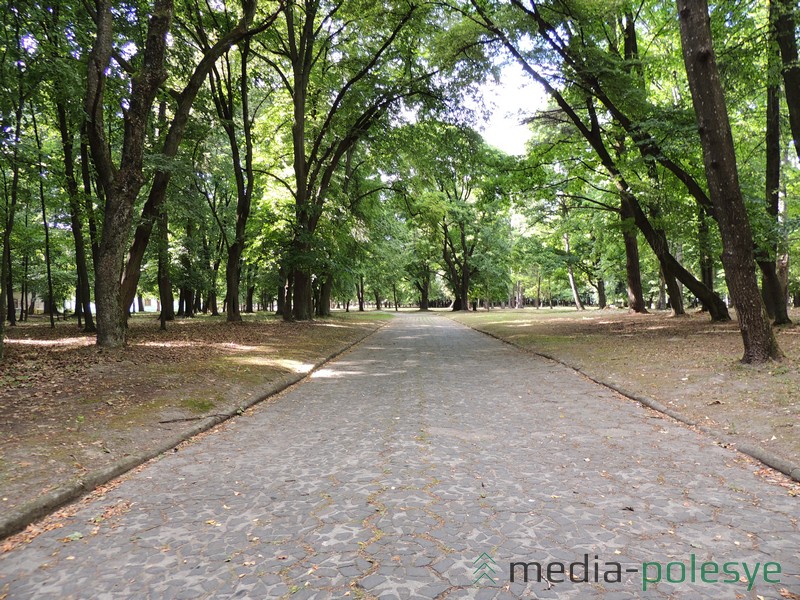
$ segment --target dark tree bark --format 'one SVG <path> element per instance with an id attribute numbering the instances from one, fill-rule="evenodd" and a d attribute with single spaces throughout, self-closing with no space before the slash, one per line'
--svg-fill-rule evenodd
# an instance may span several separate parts
<path id="1" fill-rule="evenodd" d="M 90 167 L 87 127 L 85 119 L 81 127 L 80 159 L 81 163 L 81 172 L 84 196 L 84 206 L 89 227 L 89 239 L 91 248 L 92 268 L 96 273 L 97 267 L 97 258 L 99 254 L 99 238 L 92 197 L 92 179 Z M 100 193 L 97 198 L 100 199 Z"/>
<path id="2" fill-rule="evenodd" d="M 430 268 L 426 263 L 423 267 L 419 277 L 415 278 L 414 285 L 420 293 L 420 310 L 425 311 L 429 310 L 429 297 L 431 273 Z"/>
<path id="3" fill-rule="evenodd" d="M 782 357 L 760 295 L 754 269 L 753 238 L 746 209 L 739 184 L 735 153 L 724 95 L 714 54 L 707 0 L 677 0 L 679 14 L 683 55 L 703 148 L 705 168 L 711 200 L 715 206 L 723 245 L 722 258 L 729 290 L 735 307 L 744 345 L 743 362 L 758 363 Z"/>
<path id="4" fill-rule="evenodd" d="M 629 309 L 635 313 L 647 313 L 642 288 L 638 239 L 632 214 L 625 210 L 620 210 L 619 216 L 622 221 L 622 232 L 626 257 L 626 276 L 628 303 Z"/>
<path id="5" fill-rule="evenodd" d="M 251 112 L 249 102 L 249 84 L 248 61 L 250 54 L 249 40 L 245 39 L 239 46 L 239 67 L 238 82 L 234 80 L 231 61 L 225 52 L 227 68 L 222 73 L 213 65 L 210 71 L 210 80 L 213 101 L 222 127 L 228 138 L 237 193 L 236 219 L 234 239 L 229 243 L 226 267 L 227 302 L 227 322 L 238 322 L 242 320 L 240 312 L 240 284 L 242 255 L 244 250 L 246 227 L 251 208 L 254 182 L 252 125 L 254 116 Z M 241 139 L 235 125 L 237 94 L 241 103 L 242 131 Z"/>
<path id="6" fill-rule="evenodd" d="M 20 174 L 19 154 L 25 98 L 23 64 L 21 60 L 17 62 L 16 94 L 14 112 L 14 129 L 11 159 L 12 175 L 9 193 L 5 195 L 5 204 L 2 245 L 2 257 L 0 257 L 0 360 L 4 352 L 4 338 L 5 322 L 7 318 L 12 326 L 16 323 L 16 317 L 13 296 L 13 290 L 11 254 L 11 234 L 13 229 L 18 198 Z M 15 24 L 14 28 L 16 52 L 18 56 L 22 56 L 21 34 L 20 27 L 20 16 L 18 11 L 15 15 Z"/>
<path id="7" fill-rule="evenodd" d="M 61 102 L 56 102 L 56 110 L 64 160 L 64 170 L 67 193 L 69 200 L 71 225 L 75 249 L 75 258 L 78 282 L 76 289 L 76 301 L 79 301 L 81 309 L 80 313 L 84 320 L 84 332 L 95 332 L 95 328 L 91 308 L 90 287 L 83 230 L 83 224 L 79 189 L 74 170 L 74 151 L 73 138 L 68 120 L 66 106 Z"/>
<path id="8" fill-rule="evenodd" d="M 205 45 L 203 57 L 194 70 L 188 82 L 177 98 L 177 103 L 161 151 L 164 158 L 171 159 L 176 156 L 185 132 L 193 103 L 216 61 L 233 46 L 241 41 L 265 30 L 276 20 L 277 12 L 256 28 L 248 29 L 254 17 L 257 0 L 244 1 L 244 14 L 237 26 L 211 45 L 201 23 L 197 23 L 196 37 Z M 162 209 L 173 170 L 156 170 L 155 176 L 129 251 L 122 279 L 122 293 L 125 298 L 132 300 L 140 277 L 142 260 L 155 222 Z"/>
<path id="9" fill-rule="evenodd" d="M 37 149 L 38 177 L 38 185 L 43 225 L 45 236 L 45 257 L 47 277 L 49 315 L 51 328 L 55 328 L 54 309 L 54 299 L 51 260 L 50 243 L 50 232 L 46 212 L 44 184 L 44 169 L 41 140 L 38 129 L 35 113 L 35 109 L 31 105 L 31 115 L 35 141 Z M 14 314 L 14 308 L 12 304 L 11 313 Z"/>
<path id="10" fill-rule="evenodd" d="M 607 304 L 607 300 L 605 282 L 602 277 L 598 277 L 597 282 L 596 288 L 598 295 L 598 308 L 602 309 L 606 308 Z"/>
<path id="11" fill-rule="evenodd" d="M 708 224 L 708 217 L 705 211 L 701 208 L 698 212 L 698 247 L 700 254 L 699 258 L 701 275 L 701 282 L 710 289 L 714 289 L 714 266 L 710 235 Z M 708 310 L 708 307 L 701 301 L 702 310 Z"/>
<path id="12" fill-rule="evenodd" d="M 775 35 L 780 51 L 783 66 L 782 71 L 786 100 L 789 116 L 789 120 L 793 141 L 798 156 L 800 159 L 800 66 L 796 33 L 796 18 L 797 4 L 792 0 L 771 0 L 772 19 Z"/>
<path id="13" fill-rule="evenodd" d="M 97 308 L 97 344 L 102 347 L 121 347 L 126 343 L 125 308 L 120 286 L 120 274 L 131 225 L 133 206 L 144 181 L 143 167 L 144 145 L 150 114 L 157 91 L 166 79 L 165 58 L 167 45 L 166 40 L 173 14 L 173 0 L 156 0 L 148 23 L 142 65 L 132 79 L 128 108 L 124 116 L 124 136 L 119 168 L 114 164 L 106 136 L 103 111 L 105 84 L 112 51 L 113 31 L 113 14 L 110 0 L 96 0 L 97 30 L 88 65 L 85 104 L 88 126 L 88 139 L 97 175 L 105 197 L 103 227 L 96 264 L 95 297 Z"/>
<path id="14" fill-rule="evenodd" d="M 331 297 L 334 280 L 332 275 L 327 275 L 324 279 L 320 287 L 319 302 L 318 301 L 317 314 L 321 317 L 327 317 L 331 316 Z"/>
<path id="15" fill-rule="evenodd" d="M 168 217 L 166 211 L 163 211 L 159 217 L 157 232 L 158 240 L 158 281 L 159 297 L 161 308 L 161 319 L 162 329 L 166 329 L 165 321 L 171 321 L 175 319 L 174 300 L 170 275 L 170 263 L 168 251 Z"/>
<path id="16" fill-rule="evenodd" d="M 255 285 L 248 285 L 246 292 L 245 313 L 254 313 L 254 303 Z"/>
<path id="17" fill-rule="evenodd" d="M 773 38 L 768 36 L 767 103 L 765 146 L 766 158 L 765 195 L 767 211 L 776 225 L 778 225 L 781 160 L 780 125 L 780 87 L 778 82 L 772 79 L 778 63 L 777 48 L 773 48 Z M 777 326 L 791 323 L 788 313 L 787 294 L 777 270 L 778 239 L 775 239 L 768 249 L 757 248 L 756 253 L 757 263 L 762 273 L 762 285 L 761 292 L 768 315 Z M 770 23 L 774 25 L 777 20 L 775 3 L 770 3 Z M 774 26 L 770 31 L 775 31 Z"/>
<path id="18" fill-rule="evenodd" d="M 358 303 L 359 309 L 358 307 L 359 312 L 364 312 L 365 308 L 365 299 L 364 278 L 363 274 L 359 274 L 359 281 L 356 286 L 357 295 Z"/>

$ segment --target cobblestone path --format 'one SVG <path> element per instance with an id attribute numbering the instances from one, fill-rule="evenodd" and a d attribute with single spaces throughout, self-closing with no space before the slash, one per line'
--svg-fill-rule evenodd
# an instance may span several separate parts
<path id="1" fill-rule="evenodd" d="M 29 544 L 0 556 L 0 599 L 281 598 L 499 598 L 776 598 L 800 592 L 800 499 L 754 473 L 757 466 L 711 440 L 588 381 L 562 366 L 529 355 L 440 316 L 412 314 L 400 317 L 298 386 L 142 469 L 99 500 L 84 507 L 61 528 L 41 535 Z"/>

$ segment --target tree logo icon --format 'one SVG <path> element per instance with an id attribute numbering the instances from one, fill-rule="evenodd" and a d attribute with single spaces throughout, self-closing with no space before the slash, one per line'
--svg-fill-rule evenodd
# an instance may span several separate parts
<path id="1" fill-rule="evenodd" d="M 473 584 L 477 584 L 481 582 L 485 579 L 494 584 L 497 581 L 492 577 L 496 572 L 494 568 L 497 564 L 488 553 L 484 552 L 473 561 L 474 572 L 473 570 L 474 578 Z"/>

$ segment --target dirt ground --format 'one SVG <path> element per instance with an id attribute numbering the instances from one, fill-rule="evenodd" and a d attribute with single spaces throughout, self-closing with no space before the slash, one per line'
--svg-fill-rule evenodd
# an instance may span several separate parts
<path id="1" fill-rule="evenodd" d="M 238 408 L 247 400 L 262 396 L 274 383 L 290 374 L 308 372 L 312 365 L 375 330 L 388 315 L 377 313 L 338 313 L 331 318 L 308 323 L 285 323 L 271 316 L 246 317 L 242 324 L 226 324 L 222 318 L 201 317 L 168 323 L 168 332 L 161 332 L 152 316 L 134 316 L 130 323 L 128 348 L 110 351 L 96 348 L 93 336 L 81 334 L 74 322 L 59 322 L 53 331 L 45 319 L 38 319 L 7 328 L 6 357 L 0 365 L 0 512 L 9 510 L 98 469 L 158 445 L 159 440 L 179 434 L 207 416 Z"/>
<path id="2" fill-rule="evenodd" d="M 743 354 L 741 337 L 735 322 L 713 324 L 706 314 L 696 313 L 676 318 L 664 313 L 637 315 L 618 309 L 577 311 L 573 309 L 526 308 L 521 310 L 496 310 L 452 315 L 457 320 L 535 352 L 544 353 L 631 392 L 649 397 L 696 421 L 724 434 L 723 443 L 754 443 L 796 464 L 800 464 L 800 326 L 794 325 L 777 329 L 778 341 L 786 356 L 782 361 L 758 366 L 743 365 L 739 360 Z M 790 313 L 795 323 L 800 323 L 800 309 Z"/>
<path id="3" fill-rule="evenodd" d="M 217 318 L 201 317 L 173 322 L 166 333 L 158 331 L 158 322 L 151 317 L 134 317 L 131 322 L 128 348 L 112 351 L 97 349 L 93 336 L 81 335 L 74 322 L 60 322 L 54 331 L 43 318 L 7 329 L 6 359 L 0 366 L 0 511 L 10 510 L 57 487 L 148 448 L 195 425 L 200 419 L 236 408 L 250 398 L 259 397 L 277 381 L 290 374 L 307 372 L 311 365 L 376 329 L 388 313 L 342 313 L 311 323 L 285 323 L 269 316 L 247 317 L 244 323 L 232 326 Z M 784 327 L 777 334 L 786 357 L 783 361 L 755 367 L 740 364 L 741 340 L 735 323 L 713 324 L 703 313 L 674 318 L 664 314 L 633 315 L 621 310 L 589 311 L 530 309 L 446 314 L 530 350 L 547 354 L 638 394 L 646 395 L 724 434 L 723 443 L 753 442 L 800 465 L 800 326 Z M 800 323 L 800 310 L 791 315 Z"/>

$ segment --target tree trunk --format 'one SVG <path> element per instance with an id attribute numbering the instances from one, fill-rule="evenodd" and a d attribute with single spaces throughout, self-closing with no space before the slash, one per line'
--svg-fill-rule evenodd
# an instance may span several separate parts
<path id="1" fill-rule="evenodd" d="M 240 261 L 242 249 L 242 245 L 237 242 L 235 242 L 229 246 L 226 266 L 227 308 L 227 322 L 238 322 L 242 321 L 240 310 L 240 295 L 239 291 L 240 279 Z"/>
<path id="2" fill-rule="evenodd" d="M 186 288 L 188 289 L 183 290 L 184 302 L 184 311 L 183 316 L 189 318 L 194 317 L 194 290 Z"/>
<path id="3" fill-rule="evenodd" d="M 331 304 L 331 297 L 334 281 L 332 275 L 328 275 L 324 280 L 320 288 L 318 311 L 319 316 L 324 317 L 331 317 L 331 312 L 330 306 Z"/>
<path id="4" fill-rule="evenodd" d="M 246 292 L 246 301 L 245 312 L 249 314 L 254 312 L 254 301 L 255 285 L 248 285 Z"/>
<path id="5" fill-rule="evenodd" d="M 296 268 L 293 273 L 293 315 L 294 319 L 300 321 L 311 320 L 312 316 L 310 309 L 312 298 L 311 274 L 305 271 Z"/>
<path id="6" fill-rule="evenodd" d="M 597 283 L 598 303 L 598 308 L 602 309 L 606 308 L 607 304 L 607 299 L 606 295 L 605 282 L 602 277 L 598 277 Z"/>
<path id="7" fill-rule="evenodd" d="M 647 313 L 644 299 L 641 280 L 640 261 L 637 234 L 632 214 L 625 210 L 626 204 L 622 203 L 623 209 L 619 212 L 622 223 L 622 232 L 626 258 L 626 276 L 628 303 L 629 309 L 635 313 Z"/>
<path id="8" fill-rule="evenodd" d="M 159 297 L 161 308 L 162 329 L 166 329 L 164 322 L 175 320 L 174 301 L 172 287 L 170 279 L 170 264 L 168 250 L 168 219 L 166 211 L 163 211 L 159 216 L 157 233 L 158 239 L 158 281 Z"/>
<path id="9" fill-rule="evenodd" d="M 143 313 L 144 311 L 144 306 L 143 297 L 141 293 L 140 292 L 137 296 L 138 312 Z"/>
<path id="10" fill-rule="evenodd" d="M 792 0 L 771 0 L 771 20 L 774 26 L 775 35 L 779 48 L 783 66 L 782 73 L 790 126 L 793 142 L 799 159 L 800 157 L 800 66 L 796 36 L 796 3 Z"/>
<path id="11" fill-rule="evenodd" d="M 568 278 L 573 297 L 574 302 L 577 310 L 586 310 L 580 298 L 579 291 L 578 291 L 571 260 L 571 252 L 570 248 L 569 235 L 565 232 L 563 236 L 567 261 Z"/>
<path id="12" fill-rule="evenodd" d="M 92 265 L 94 272 L 97 268 L 97 258 L 99 254 L 99 238 L 92 197 L 92 179 L 91 174 L 86 122 L 84 121 L 81 128 L 80 156 L 82 180 L 84 196 L 84 206 L 89 227 L 89 238 L 91 247 Z"/>
<path id="13" fill-rule="evenodd" d="M 364 278 L 363 274 L 359 274 L 359 281 L 356 286 L 357 290 L 358 308 L 359 312 L 364 312 L 365 308 L 365 297 L 364 282 Z"/>
<path id="14" fill-rule="evenodd" d="M 53 285 L 51 263 L 50 240 L 49 225 L 47 221 L 44 186 L 44 172 L 41 140 L 39 135 L 35 112 L 31 105 L 31 114 L 38 159 L 38 184 L 45 239 L 45 256 L 48 290 L 48 299 L 50 324 L 51 328 L 55 328 L 54 311 L 54 302 Z M 11 313 L 14 314 L 13 302 L 11 308 Z"/>
<path id="15" fill-rule="evenodd" d="M 714 290 L 714 266 L 710 235 L 708 224 L 708 216 L 703 208 L 700 208 L 698 212 L 698 249 L 700 254 L 699 261 L 701 281 L 704 285 L 710 289 Z M 708 311 L 708 306 L 701 300 L 702 311 Z"/>
<path id="16" fill-rule="evenodd" d="M 769 35 L 768 40 L 767 97 L 765 148 L 766 157 L 765 196 L 767 211 L 773 221 L 776 233 L 779 228 L 779 207 L 781 156 L 780 129 L 780 86 L 773 76 L 777 69 L 778 58 L 776 49 L 773 45 L 773 36 Z M 786 290 L 782 285 L 777 271 L 778 239 L 777 232 L 768 249 L 756 248 L 757 263 L 762 273 L 762 285 L 761 292 L 767 313 L 776 325 L 790 324 L 786 296 Z M 769 10 L 770 24 L 777 22 L 776 5 L 771 1 Z"/>
<path id="17" fill-rule="evenodd" d="M 758 363 L 782 357 L 760 294 L 754 270 L 753 238 L 739 182 L 734 146 L 723 92 L 714 55 L 707 0 L 677 0 L 679 15 L 683 54 L 703 149 L 705 168 L 711 200 L 715 207 L 723 244 L 723 262 L 729 291 L 733 300 L 744 344 L 743 363 Z"/>
<path id="18" fill-rule="evenodd" d="M 86 256 L 78 183 L 75 176 L 74 167 L 74 148 L 72 136 L 68 122 L 66 109 L 63 103 L 57 102 L 56 109 L 64 158 L 64 170 L 67 192 L 69 200 L 71 225 L 75 249 L 75 258 L 78 281 L 76 291 L 76 300 L 80 298 L 81 312 L 85 324 L 84 332 L 96 332 L 91 309 L 90 288 Z"/>
<path id="19" fill-rule="evenodd" d="M 420 297 L 420 311 L 429 311 L 429 286 L 423 286 L 421 290 Z"/>
<path id="20" fill-rule="evenodd" d="M 146 35 L 146 42 L 142 50 L 144 60 L 137 73 L 132 79 L 128 107 L 124 115 L 124 137 L 119 169 L 113 163 L 104 122 L 104 89 L 112 51 L 113 31 L 113 18 L 110 0 L 98 0 L 96 4 L 97 33 L 89 57 L 84 108 L 87 115 L 89 141 L 95 167 L 105 198 L 103 228 L 96 265 L 95 297 L 97 309 L 97 344 L 102 347 L 115 348 L 126 344 L 125 310 L 120 285 L 120 277 L 132 219 L 133 206 L 144 181 L 143 166 L 145 137 L 150 114 L 155 97 L 167 75 L 164 67 L 168 34 L 173 14 L 173 0 L 156 0 L 150 15 Z"/>

